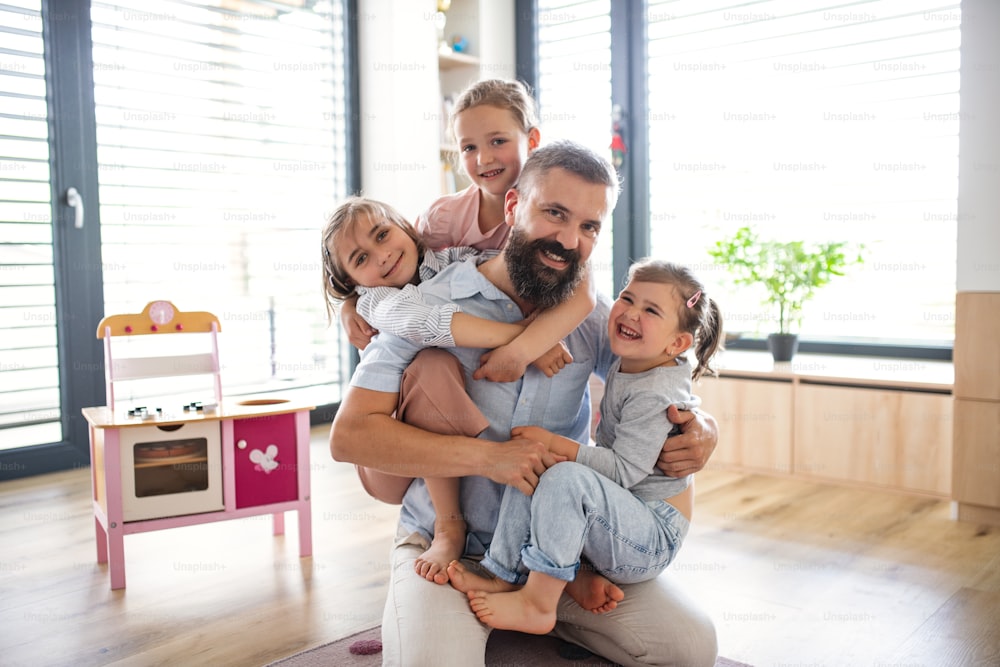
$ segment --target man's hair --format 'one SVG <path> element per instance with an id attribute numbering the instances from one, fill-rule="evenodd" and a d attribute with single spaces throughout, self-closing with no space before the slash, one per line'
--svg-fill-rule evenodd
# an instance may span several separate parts
<path id="1" fill-rule="evenodd" d="M 515 187 L 520 191 L 525 193 L 533 187 L 534 181 L 540 174 L 544 174 L 555 168 L 560 168 L 590 183 L 603 185 L 611 189 L 613 194 L 609 207 L 613 208 L 620 190 L 620 179 L 609 161 L 594 151 L 582 145 L 566 140 L 559 140 L 535 149 L 525 162 L 518 181 Z"/>

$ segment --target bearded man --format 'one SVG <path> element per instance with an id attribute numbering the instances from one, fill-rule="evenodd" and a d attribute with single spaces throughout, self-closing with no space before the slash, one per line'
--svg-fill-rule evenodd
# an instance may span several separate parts
<path id="1" fill-rule="evenodd" d="M 399 401 L 409 393 L 403 375 L 421 348 L 383 332 L 371 341 L 344 397 L 330 432 L 333 459 L 357 464 L 370 494 L 385 499 L 379 485 L 406 487 L 395 543 L 382 631 L 384 665 L 477 667 L 485 664 L 485 647 L 490 630 L 471 613 L 466 596 L 448 585 L 429 581 L 415 573 L 414 562 L 428 547 L 434 531 L 434 511 L 423 480 L 409 477 L 461 477 L 461 504 L 468 529 L 463 565 L 472 568 L 485 552 L 495 528 L 504 484 L 530 495 L 544 471 L 558 461 L 541 442 L 510 439 L 513 427 L 535 424 L 584 444 L 590 442 L 589 378 L 593 372 L 603 379 L 612 361 L 607 332 L 608 299 L 599 295 L 592 314 L 564 342 L 574 360 L 551 378 L 532 367 L 517 382 L 505 383 L 472 380 L 486 350 L 457 348 L 440 353 L 459 362 L 469 397 L 486 419 L 485 430 L 464 431 L 461 422 L 469 417 L 459 409 L 438 415 L 458 423 L 455 427 L 430 430 L 409 424 Z M 598 237 L 618 198 L 618 178 L 608 161 L 588 149 L 570 142 L 558 142 L 536 149 L 526 161 L 517 184 L 505 196 L 505 220 L 512 228 L 508 243 L 498 255 L 454 263 L 420 286 L 426 303 L 454 303 L 471 315 L 512 323 L 565 300 L 580 282 Z M 671 582 L 668 573 L 653 581 L 619 587 L 582 569 L 560 604 L 555 635 L 623 665 L 714 665 L 717 647 L 712 621 Z M 716 422 L 707 414 L 679 413 L 671 407 L 670 418 L 685 431 L 667 440 L 659 465 L 666 474 L 678 477 L 702 469 L 717 441 Z"/>

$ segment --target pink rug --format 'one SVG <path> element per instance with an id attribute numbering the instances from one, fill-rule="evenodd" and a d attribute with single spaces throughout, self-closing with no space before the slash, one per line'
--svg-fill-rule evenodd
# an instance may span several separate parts
<path id="1" fill-rule="evenodd" d="M 558 667 L 562 665 L 572 666 L 613 667 L 613 663 L 553 637 L 532 635 L 503 631 L 494 631 L 491 635 L 487 647 L 486 666 Z M 267 667 L 379 667 L 381 663 L 380 627 L 376 627 L 346 638 L 312 649 L 272 663 Z M 747 664 L 719 657 L 715 667 L 751 667 Z"/>

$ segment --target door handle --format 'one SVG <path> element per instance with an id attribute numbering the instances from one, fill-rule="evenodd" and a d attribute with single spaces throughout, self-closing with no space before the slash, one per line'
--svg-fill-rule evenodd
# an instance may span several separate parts
<path id="1" fill-rule="evenodd" d="M 84 206 L 82 197 L 75 187 L 70 187 L 66 192 L 66 203 L 74 209 L 74 228 L 81 229 L 84 223 Z"/>

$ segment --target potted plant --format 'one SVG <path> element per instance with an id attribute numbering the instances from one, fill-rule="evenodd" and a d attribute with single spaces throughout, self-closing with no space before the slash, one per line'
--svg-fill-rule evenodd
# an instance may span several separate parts
<path id="1" fill-rule="evenodd" d="M 713 259 L 733 274 L 733 282 L 738 285 L 761 285 L 767 294 L 761 303 L 775 309 L 779 332 L 768 335 L 768 346 L 775 361 L 790 361 L 798 348 L 798 335 L 792 331 L 792 326 L 800 322 L 802 308 L 815 294 L 818 289 L 827 284 L 836 276 L 842 276 L 845 267 L 863 262 L 860 247 L 856 256 L 850 253 L 847 242 L 829 242 L 808 246 L 802 241 L 783 242 L 763 240 L 748 227 L 741 227 L 732 237 L 718 241 L 708 252 Z"/>

